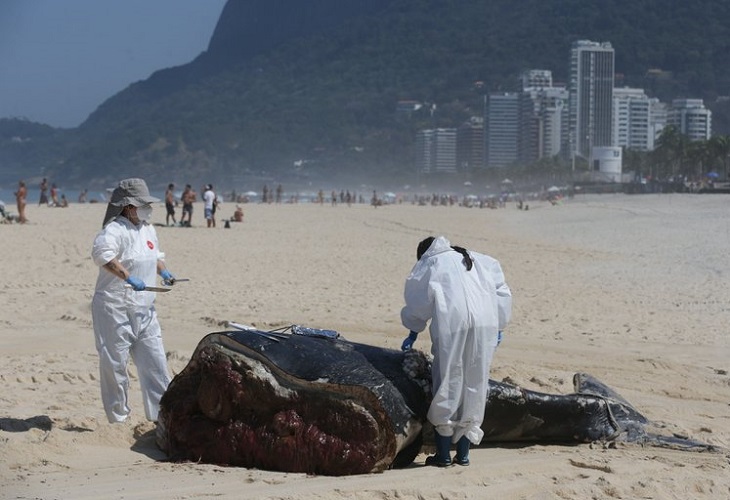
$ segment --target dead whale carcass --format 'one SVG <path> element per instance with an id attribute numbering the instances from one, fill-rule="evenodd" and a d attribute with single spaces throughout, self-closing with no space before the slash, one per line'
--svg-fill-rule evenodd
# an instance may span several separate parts
<path id="1" fill-rule="evenodd" d="M 281 335 L 269 332 L 237 331 L 211 334 L 202 339 L 185 369 L 174 378 L 162 399 L 158 423 L 158 444 L 172 458 L 284 471 L 332 475 L 342 475 L 381 471 L 400 462 L 410 463 L 420 450 L 421 426 L 428 404 L 424 392 L 401 368 L 404 354 L 341 341 L 300 335 Z"/>
<path id="2" fill-rule="evenodd" d="M 282 471 L 340 475 L 374 472 L 410 464 L 420 451 L 424 437 L 431 430 L 425 418 L 430 401 L 430 366 L 424 354 L 418 351 L 404 352 L 330 338 L 253 330 L 213 333 L 202 339 L 185 369 L 173 379 L 161 402 L 158 426 L 158 444 L 171 458 Z M 482 428 L 485 433 L 483 444 L 514 441 L 571 443 L 623 439 L 662 445 L 669 443 L 645 431 L 648 421 L 620 396 L 592 377 L 579 373 L 575 378 L 576 393 L 564 395 L 545 394 L 490 380 L 490 392 Z M 693 449 L 704 444 L 673 439 L 671 445 Z"/>

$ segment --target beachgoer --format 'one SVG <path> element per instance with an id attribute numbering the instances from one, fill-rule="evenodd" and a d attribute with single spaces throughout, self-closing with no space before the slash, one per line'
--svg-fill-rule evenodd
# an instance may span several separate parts
<path id="1" fill-rule="evenodd" d="M 456 442 L 456 464 L 469 465 L 469 443 L 479 444 L 483 436 L 481 428 L 489 389 L 489 372 L 492 358 L 501 332 L 510 320 L 512 297 L 499 262 L 492 257 L 451 245 L 444 236 L 425 238 L 417 247 L 417 262 L 405 282 L 405 306 L 401 312 L 402 324 L 411 331 L 402 346 L 402 350 L 409 350 L 429 320 L 433 354 L 432 375 L 433 400 L 426 416 L 435 429 L 436 454 L 427 458 L 426 465 L 451 466 L 450 446 Z"/>
<path id="2" fill-rule="evenodd" d="M 378 206 L 382 205 L 382 201 L 378 198 L 376 190 L 373 190 L 373 194 L 371 198 L 371 205 L 377 208 Z"/>
<path id="3" fill-rule="evenodd" d="M 192 188 L 190 184 L 187 184 L 184 190 L 181 198 L 183 203 L 181 219 L 180 224 L 185 227 L 186 223 L 185 220 L 187 214 L 187 225 L 188 227 L 192 225 L 193 204 L 195 200 L 195 192 Z"/>
<path id="4" fill-rule="evenodd" d="M 170 218 L 172 218 L 173 225 L 177 224 L 175 217 L 175 207 L 174 188 L 174 184 L 170 183 L 166 191 L 165 195 L 166 217 L 166 225 L 169 226 Z"/>
<path id="5" fill-rule="evenodd" d="M 212 211 L 214 228 L 216 219 L 215 218 L 217 210 L 219 207 L 223 202 L 223 200 L 221 196 L 217 194 L 215 194 Z M 211 188 L 212 190 L 212 186 L 211 184 Z"/>
<path id="6" fill-rule="evenodd" d="M 121 181 L 113 193 L 104 218 L 103 227 L 94 240 L 92 252 L 93 261 L 100 269 L 92 302 L 92 315 L 96 346 L 99 356 L 101 397 L 109 423 L 124 422 L 131 412 L 128 395 L 129 382 L 128 363 L 131 356 L 137 368 L 146 418 L 151 421 L 157 421 L 160 400 L 170 381 L 161 331 L 154 303 L 156 294 L 144 290 L 148 284 L 154 285 L 157 273 L 170 285 L 174 283 L 174 277 L 166 268 L 154 226 L 148 222 L 152 211 L 151 203 L 160 201 L 151 196 L 144 180 L 134 178 Z"/>
<path id="7" fill-rule="evenodd" d="M 85 189 L 79 194 L 78 199 L 78 203 L 86 203 L 87 201 L 87 195 L 88 191 L 89 190 Z"/>
<path id="8" fill-rule="evenodd" d="M 50 194 L 51 198 L 51 206 L 56 207 L 59 205 L 58 195 L 58 191 L 57 187 L 55 183 L 54 182 L 51 186 Z"/>
<path id="9" fill-rule="evenodd" d="M 48 183 L 46 178 L 43 178 L 41 183 L 40 186 L 40 193 L 39 206 L 43 205 L 47 205 L 49 204 L 47 192 L 48 190 Z"/>
<path id="10" fill-rule="evenodd" d="M 244 214 L 244 213 L 240 205 L 237 205 L 234 213 L 233 220 L 236 222 L 243 222 Z"/>
<path id="11" fill-rule="evenodd" d="M 205 186 L 205 191 L 203 195 L 204 205 L 204 216 L 206 220 L 208 228 L 216 227 L 215 216 L 216 195 L 213 189 L 212 183 Z"/>
<path id="12" fill-rule="evenodd" d="M 62 194 L 61 197 L 60 204 L 59 202 L 59 207 L 66 208 L 68 207 L 68 201 L 66 198 L 65 194 Z"/>
<path id="13" fill-rule="evenodd" d="M 18 222 L 22 224 L 27 222 L 25 214 L 27 191 L 25 181 L 19 181 L 18 189 L 15 194 L 18 213 Z"/>

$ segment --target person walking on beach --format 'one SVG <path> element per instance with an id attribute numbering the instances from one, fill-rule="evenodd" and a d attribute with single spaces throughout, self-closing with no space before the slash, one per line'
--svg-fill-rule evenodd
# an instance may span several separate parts
<path id="1" fill-rule="evenodd" d="M 154 226 L 148 222 L 152 211 L 151 203 L 160 201 L 151 196 L 144 179 L 133 178 L 123 180 L 113 192 L 105 214 L 102 229 L 96 236 L 92 248 L 92 259 L 99 269 L 92 305 L 92 316 L 95 341 L 99 357 L 101 397 L 109 423 L 125 422 L 131 412 L 128 395 L 129 383 L 128 366 L 130 355 L 137 367 L 146 418 L 151 421 L 157 421 L 160 400 L 170 381 L 161 331 L 154 303 L 156 294 L 145 290 L 146 286 L 154 284 L 158 273 L 166 284 L 172 285 L 175 279 L 165 265 Z"/>
<path id="2" fill-rule="evenodd" d="M 489 388 L 489 371 L 493 355 L 499 340 L 500 331 L 506 327 L 511 317 L 512 296 L 499 262 L 491 257 L 453 245 L 443 236 L 426 238 L 417 246 L 417 261 L 406 281 L 404 294 L 405 304 L 401 312 L 402 324 L 411 332 L 402 345 L 403 350 L 411 349 L 418 335 L 430 319 L 430 333 L 432 344 L 432 387 L 433 399 L 426 416 L 435 429 L 436 454 L 427 458 L 426 465 L 445 467 L 452 464 L 450 449 L 452 443 L 456 443 L 456 455 L 454 462 L 460 465 L 469 465 L 469 444 L 480 444 L 484 433 L 481 429 Z"/>
<path id="3" fill-rule="evenodd" d="M 170 183 L 165 193 L 166 219 L 166 225 L 169 226 L 170 224 L 170 218 L 172 218 L 173 225 L 177 224 L 175 217 L 175 207 L 174 188 L 174 184 Z"/>
<path id="4" fill-rule="evenodd" d="M 18 189 L 15 194 L 18 213 L 18 222 L 22 224 L 27 222 L 27 219 L 25 213 L 26 206 L 27 190 L 25 182 L 21 180 L 19 182 Z"/>

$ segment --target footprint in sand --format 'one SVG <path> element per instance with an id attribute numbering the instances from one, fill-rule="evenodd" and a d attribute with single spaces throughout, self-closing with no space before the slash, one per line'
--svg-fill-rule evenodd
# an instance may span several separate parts
<path id="1" fill-rule="evenodd" d="M 201 317 L 200 319 L 207 324 L 211 326 L 223 327 L 227 327 L 228 325 L 228 321 L 226 320 L 218 320 L 214 318 L 210 317 Z"/>

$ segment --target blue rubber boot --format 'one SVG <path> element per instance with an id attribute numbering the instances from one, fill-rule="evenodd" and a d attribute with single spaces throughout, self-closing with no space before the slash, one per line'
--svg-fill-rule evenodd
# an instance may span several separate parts
<path id="1" fill-rule="evenodd" d="M 470 465 L 469 456 L 470 442 L 465 435 L 459 439 L 456 445 L 456 455 L 454 461 L 457 465 L 466 466 Z"/>
<path id="2" fill-rule="evenodd" d="M 434 430 L 434 435 L 436 447 L 436 455 L 427 457 L 425 464 L 431 466 L 444 467 L 448 467 L 452 465 L 451 455 L 450 457 L 451 437 L 449 436 L 443 436 Z"/>

